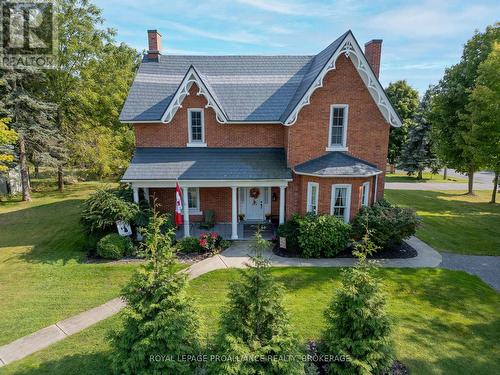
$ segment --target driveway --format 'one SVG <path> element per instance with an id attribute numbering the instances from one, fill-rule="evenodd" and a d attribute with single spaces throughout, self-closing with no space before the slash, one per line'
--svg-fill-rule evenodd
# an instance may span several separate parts
<path id="1" fill-rule="evenodd" d="M 477 276 L 496 290 L 500 293 L 500 256 L 485 256 L 465 255 L 443 252 L 441 252 L 442 260 L 440 267 L 443 268 L 453 270 L 461 270 Z"/>

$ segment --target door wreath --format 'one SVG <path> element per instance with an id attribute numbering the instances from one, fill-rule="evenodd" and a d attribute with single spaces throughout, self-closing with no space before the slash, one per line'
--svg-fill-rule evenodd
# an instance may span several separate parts
<path id="1" fill-rule="evenodd" d="M 260 196 L 260 189 L 258 188 L 252 188 L 249 190 L 249 194 L 250 196 L 253 200 L 253 205 L 257 204 L 256 203 L 256 199 Z"/>

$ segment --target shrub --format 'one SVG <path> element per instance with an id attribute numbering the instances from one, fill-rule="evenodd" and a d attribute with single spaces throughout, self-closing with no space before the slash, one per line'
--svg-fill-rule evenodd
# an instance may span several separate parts
<path id="1" fill-rule="evenodd" d="M 220 246 L 222 250 L 226 250 L 228 248 L 232 245 L 232 242 L 228 240 L 222 240 L 220 244 Z"/>
<path id="2" fill-rule="evenodd" d="M 161 227 L 165 219 L 162 215 L 154 214 L 143 234 L 145 239 L 143 249 L 147 262 L 138 267 L 131 280 L 121 293 L 127 304 L 123 316 L 123 329 L 110 335 L 113 350 L 110 354 L 113 371 L 118 374 L 196 374 L 200 365 L 194 361 L 179 359 L 183 356 L 199 354 L 201 345 L 199 334 L 199 317 L 187 290 L 187 274 L 177 271 L 173 247 L 171 241 L 171 233 L 163 233 Z M 156 353 L 173 360 L 152 361 L 149 356 Z"/>
<path id="3" fill-rule="evenodd" d="M 128 237 L 123 237 L 116 233 L 111 233 L 101 238 L 97 244 L 97 254 L 105 259 L 121 259 L 124 255 L 131 254 L 133 250 L 133 245 L 131 239 Z"/>
<path id="4" fill-rule="evenodd" d="M 109 232 L 114 230 L 115 222 L 119 220 L 130 222 L 138 215 L 139 211 L 138 205 L 121 197 L 124 193 L 120 190 L 107 189 L 107 190 L 102 189 L 94 193 L 84 202 L 81 217 L 81 221 L 88 233 L 98 231 Z"/>
<path id="5" fill-rule="evenodd" d="M 183 253 L 198 253 L 202 251 L 202 249 L 199 243 L 199 239 L 195 237 L 187 237 L 178 241 L 176 246 L 177 246 L 178 251 L 179 251 Z"/>
<path id="6" fill-rule="evenodd" d="M 200 234 L 199 244 L 201 247 L 203 251 L 212 252 L 216 250 L 220 250 L 221 246 L 222 238 L 218 233 L 214 232 L 208 232 L 201 235 Z"/>
<path id="7" fill-rule="evenodd" d="M 228 305 L 221 315 L 222 319 L 213 347 L 218 356 L 230 358 L 240 358 L 242 360 L 214 361 L 209 364 L 210 368 L 208 373 L 212 374 L 304 374 L 304 364 L 301 360 L 303 354 L 298 340 L 291 327 L 289 316 L 283 304 L 284 291 L 283 286 L 275 281 L 270 271 L 269 262 L 261 255 L 251 257 L 251 262 L 248 269 L 240 270 L 242 277 L 230 284 L 229 299 Z M 270 245 L 257 232 L 252 247 L 258 255 L 262 250 Z M 276 360 L 266 360 L 271 356 L 276 357 Z M 263 358 L 262 360 L 252 360 L 252 357 Z"/>
<path id="8" fill-rule="evenodd" d="M 298 240 L 302 255 L 307 258 L 324 256 L 327 257 L 333 257 L 348 246 L 350 238 L 350 225 L 335 217 L 330 215 L 318 215 L 308 214 L 299 220 L 299 229 Z"/>
<path id="9" fill-rule="evenodd" d="M 277 234 L 280 237 L 286 237 L 286 246 L 288 251 L 295 252 L 299 252 L 300 250 L 298 241 L 299 229 L 299 223 L 300 217 L 298 214 L 294 214 L 286 223 L 282 224 L 278 227 Z"/>
<path id="10" fill-rule="evenodd" d="M 353 237 L 358 240 L 364 236 L 367 226 L 370 230 L 370 235 L 373 242 L 378 246 L 382 248 L 386 248 L 393 244 L 399 244 L 405 239 L 415 234 L 416 230 L 420 223 L 420 218 L 417 217 L 414 210 L 394 205 L 385 200 L 380 200 L 371 207 L 363 207 L 355 218 L 352 223 L 353 231 Z"/>

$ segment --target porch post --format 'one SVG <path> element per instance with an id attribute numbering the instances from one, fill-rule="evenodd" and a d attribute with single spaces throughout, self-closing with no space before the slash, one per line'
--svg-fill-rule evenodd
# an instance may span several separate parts
<path id="1" fill-rule="evenodd" d="M 375 175 L 375 179 L 374 194 L 373 203 L 376 203 L 377 201 L 378 185 L 378 175 L 379 174 Z"/>
<path id="2" fill-rule="evenodd" d="M 284 186 L 280 186 L 279 206 L 279 224 L 283 224 L 284 223 L 285 213 L 285 188 Z"/>
<path id="3" fill-rule="evenodd" d="M 232 230 L 231 239 L 235 240 L 238 239 L 237 226 L 237 189 L 236 185 L 231 187 L 232 191 Z"/>
<path id="4" fill-rule="evenodd" d="M 188 194 L 188 188 L 184 187 L 183 190 L 182 194 L 183 198 L 183 205 L 184 233 L 184 237 L 189 237 L 190 235 L 189 211 Z"/>
<path id="5" fill-rule="evenodd" d="M 143 188 L 144 195 L 146 200 L 148 204 L 150 203 L 149 192 L 149 188 Z"/>
<path id="6" fill-rule="evenodd" d="M 134 187 L 132 187 L 133 191 L 133 199 L 135 203 L 139 203 L 139 189 L 140 188 L 132 186 Z"/>

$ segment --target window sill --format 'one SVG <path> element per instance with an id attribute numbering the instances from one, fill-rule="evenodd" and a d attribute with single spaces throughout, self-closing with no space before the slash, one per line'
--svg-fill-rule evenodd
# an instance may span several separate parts
<path id="1" fill-rule="evenodd" d="M 189 211 L 189 215 L 198 216 L 204 215 L 203 214 L 203 212 L 198 210 L 194 210 L 190 209 Z"/>
<path id="2" fill-rule="evenodd" d="M 328 146 L 330 147 L 326 147 L 326 151 L 348 151 L 348 147 L 338 146 Z"/>
<path id="3" fill-rule="evenodd" d="M 206 143 L 196 142 L 190 142 L 192 143 L 187 143 L 186 147 L 207 147 L 207 144 Z"/>

